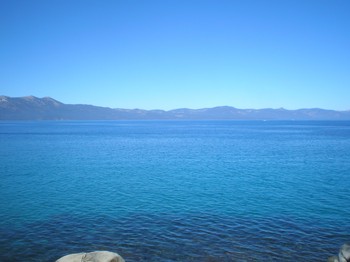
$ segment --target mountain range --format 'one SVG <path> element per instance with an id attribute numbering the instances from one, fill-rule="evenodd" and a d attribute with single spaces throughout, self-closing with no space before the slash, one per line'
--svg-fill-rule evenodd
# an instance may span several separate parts
<path id="1" fill-rule="evenodd" d="M 228 106 L 222 106 L 210 108 L 194 109 L 181 108 L 167 111 L 163 110 L 124 109 L 103 107 L 81 104 L 65 104 L 49 97 L 39 98 L 34 96 L 16 97 L 0 96 L 0 120 L 163 120 L 182 120 L 180 119 L 189 120 L 350 120 L 350 110 L 346 111 L 339 111 L 314 108 L 308 109 L 288 110 L 283 108 L 275 109 L 270 108 L 260 109 L 240 109 Z"/>

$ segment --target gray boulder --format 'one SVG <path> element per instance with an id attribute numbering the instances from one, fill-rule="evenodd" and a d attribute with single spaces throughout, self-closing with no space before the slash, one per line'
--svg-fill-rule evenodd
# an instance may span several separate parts
<path id="1" fill-rule="evenodd" d="M 338 256 L 333 256 L 328 259 L 327 262 L 350 262 L 350 244 L 348 243 L 347 243 L 343 245 L 342 246 L 339 251 Z"/>
<path id="2" fill-rule="evenodd" d="M 348 243 L 347 243 L 343 245 L 340 250 L 338 256 L 339 262 L 349 262 L 350 260 L 350 244 Z"/>
<path id="3" fill-rule="evenodd" d="M 75 254 L 67 255 L 57 260 L 56 262 L 125 262 L 125 261 L 121 256 L 116 253 L 105 251 L 94 251 L 96 252 L 84 253 L 79 253 Z"/>
<path id="4" fill-rule="evenodd" d="M 339 261 L 337 257 L 338 256 L 333 256 L 328 258 L 327 262 L 339 262 Z"/>

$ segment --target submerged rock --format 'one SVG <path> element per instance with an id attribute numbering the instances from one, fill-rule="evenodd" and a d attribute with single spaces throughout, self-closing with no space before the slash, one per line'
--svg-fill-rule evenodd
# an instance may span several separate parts
<path id="1" fill-rule="evenodd" d="M 57 260 L 56 262 L 125 262 L 125 261 L 121 256 L 116 253 L 105 251 L 94 251 L 96 252 L 84 253 L 79 253 L 75 254 L 67 255 Z"/>
<path id="2" fill-rule="evenodd" d="M 333 256 L 328 259 L 327 262 L 350 262 L 350 243 L 343 244 L 339 251 L 338 256 Z"/>

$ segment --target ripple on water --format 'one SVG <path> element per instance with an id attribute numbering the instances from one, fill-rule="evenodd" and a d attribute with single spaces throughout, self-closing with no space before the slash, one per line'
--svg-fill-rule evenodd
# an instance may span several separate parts
<path id="1" fill-rule="evenodd" d="M 324 228 L 313 225 L 312 221 L 305 221 L 289 217 L 252 218 L 246 217 L 222 216 L 210 214 L 186 214 L 168 215 L 132 214 L 122 217 L 101 216 L 97 215 L 82 218 L 63 214 L 43 221 L 28 224 L 9 230 L 2 228 L 0 234 L 1 261 L 13 261 L 13 254 L 21 254 L 28 261 L 52 261 L 68 253 L 97 250 L 109 250 L 121 254 L 128 262 L 139 261 L 238 261 L 292 261 L 322 261 L 337 250 L 339 244 L 348 240 L 349 225 L 343 225 L 344 234 L 339 234 L 339 230 L 332 228 L 335 232 L 330 231 L 330 228 Z"/>

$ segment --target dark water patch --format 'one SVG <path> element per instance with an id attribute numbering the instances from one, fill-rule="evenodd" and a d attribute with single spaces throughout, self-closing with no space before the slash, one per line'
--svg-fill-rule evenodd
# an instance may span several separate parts
<path id="1" fill-rule="evenodd" d="M 64 214 L 52 217 L 44 221 L 24 224 L 15 228 L 0 228 L 0 261 L 16 261 L 25 257 L 27 261 L 53 261 L 61 256 L 71 253 L 99 250 L 107 250 L 119 253 L 129 262 L 144 261 L 324 261 L 337 250 L 342 243 L 350 240 L 350 225 L 320 225 L 315 221 L 279 216 L 272 216 L 268 218 L 237 217 L 228 215 L 203 214 L 163 214 L 159 215 L 134 213 L 127 216 L 118 217 L 95 215 L 80 217 Z M 16 253 L 21 256 L 15 257 Z"/>

